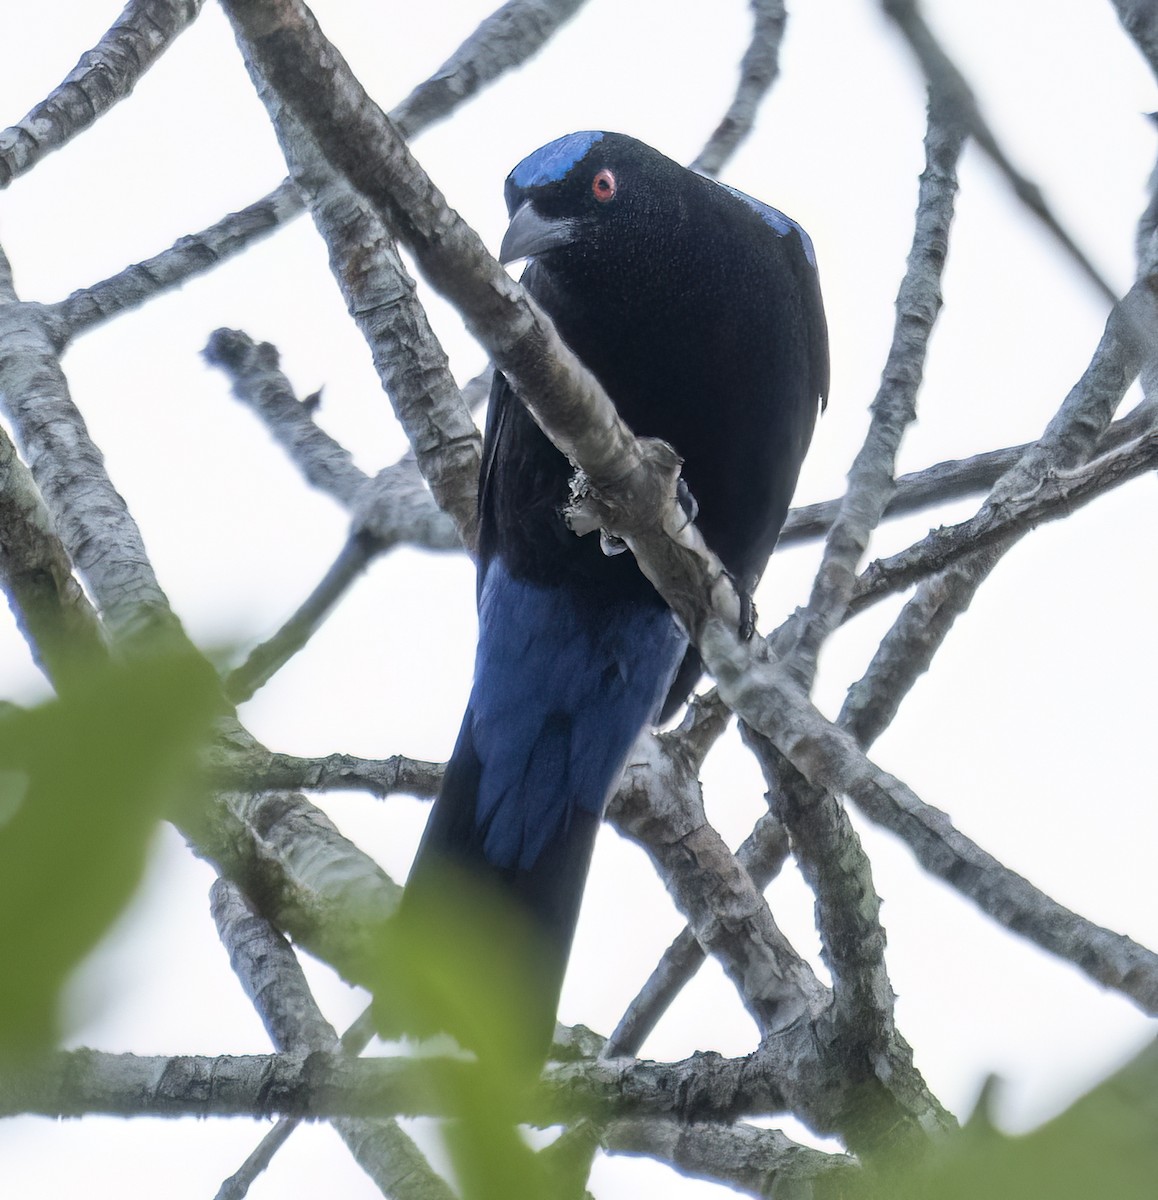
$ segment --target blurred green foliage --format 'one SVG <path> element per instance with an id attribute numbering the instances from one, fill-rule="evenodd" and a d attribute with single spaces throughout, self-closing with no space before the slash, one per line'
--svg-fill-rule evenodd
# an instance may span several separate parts
<path id="1" fill-rule="evenodd" d="M 423 1036 L 441 1031 L 451 1033 L 476 1058 L 468 1070 L 454 1073 L 444 1104 L 460 1116 L 445 1124 L 445 1136 L 464 1200 L 509 1200 L 513 1197 L 549 1197 L 556 1194 L 542 1159 L 533 1152 L 518 1126 L 526 1117 L 542 1065 L 543 998 L 536 990 L 542 956 L 551 953 L 540 933 L 506 897 L 449 868 L 438 886 L 422 888 L 421 901 L 408 905 L 385 927 L 379 958 L 383 970 L 373 989 L 379 1025 Z"/>
<path id="2" fill-rule="evenodd" d="M 1158 1039 L 1132 1061 L 1056 1117 L 1024 1135 L 1010 1136 L 993 1127 L 983 1104 L 959 1134 L 947 1140 L 919 1169 L 896 1173 L 875 1169 L 857 1194 L 867 1200 L 1154 1200 L 1158 1195 Z"/>
<path id="3" fill-rule="evenodd" d="M 159 819 L 197 801 L 197 753 L 221 704 L 215 676 L 205 660 L 191 652 L 100 665 L 69 687 L 65 696 L 29 710 L 7 709 L 0 722 L 0 1056 L 27 1056 L 50 1047 L 59 1036 L 59 993 L 69 973 L 101 937 L 126 904 L 140 881 L 150 841 Z"/>

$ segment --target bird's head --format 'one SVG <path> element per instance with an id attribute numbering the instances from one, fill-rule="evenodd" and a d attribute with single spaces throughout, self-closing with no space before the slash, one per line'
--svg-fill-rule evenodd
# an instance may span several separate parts
<path id="1" fill-rule="evenodd" d="M 630 223 L 639 229 L 638 216 L 670 192 L 663 179 L 666 172 L 682 170 L 674 162 L 639 141 L 621 134 L 585 130 L 556 139 L 524 158 L 506 179 L 505 194 L 510 221 L 498 255 L 502 263 L 541 256 L 575 245 L 595 243 Z"/>

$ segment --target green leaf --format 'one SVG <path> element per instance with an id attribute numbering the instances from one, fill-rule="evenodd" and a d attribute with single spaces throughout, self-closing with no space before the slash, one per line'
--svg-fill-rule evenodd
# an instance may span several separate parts
<path id="1" fill-rule="evenodd" d="M 1089 1200 L 1092 1196 L 1119 1200 L 1152 1200 L 1158 1192 L 1158 1041 L 1154 1041 L 1133 1061 L 1052 1120 L 1025 1135 L 1009 1136 L 994 1128 L 982 1114 L 969 1122 L 959 1135 L 947 1140 L 931 1161 L 914 1171 L 893 1175 L 884 1169 L 866 1191 L 873 1200 L 1027 1200 Z"/>
<path id="2" fill-rule="evenodd" d="M 102 666 L 71 687 L 66 697 L 30 710 L 10 711 L 0 719 L 0 964 L 0 1056 L 32 1054 L 51 1046 L 58 1035 L 58 996 L 68 973 L 96 943 L 128 901 L 140 880 L 150 839 L 161 816 L 192 800 L 198 750 L 221 703 L 215 676 L 205 660 L 191 653 Z"/>
<path id="3" fill-rule="evenodd" d="M 381 974 L 374 984 L 376 1016 L 391 1029 L 426 1034 L 450 1030 L 477 1060 L 453 1076 L 454 1094 L 445 1096 L 447 1108 L 462 1115 L 446 1123 L 444 1131 L 464 1200 L 501 1200 L 552 1195 L 546 1167 L 524 1139 L 518 1123 L 524 1118 L 542 1065 L 540 1038 L 543 1004 L 538 970 L 549 950 L 540 931 L 505 896 L 448 867 L 438 886 L 425 888 L 421 898 L 385 925 L 380 947 Z"/>

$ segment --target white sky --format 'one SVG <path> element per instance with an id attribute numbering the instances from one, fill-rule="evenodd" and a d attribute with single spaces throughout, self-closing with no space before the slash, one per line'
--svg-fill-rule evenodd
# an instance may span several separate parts
<path id="1" fill-rule="evenodd" d="M 1158 657 L 1154 478 L 1146 478 L 1022 543 L 994 573 L 873 755 L 1008 865 L 1077 911 L 1152 946 L 1158 943 L 1153 686 Z M 246 646 L 274 631 L 321 577 L 343 541 L 347 520 L 331 501 L 311 491 L 198 355 L 212 329 L 229 325 L 276 344 L 301 395 L 326 386 L 320 420 L 370 470 L 394 460 L 404 447 L 358 334 L 348 322 L 312 227 L 302 219 L 240 259 L 78 342 L 64 360 L 76 400 L 143 532 L 161 583 L 200 644 Z M 802 221 L 817 245 L 834 350 L 833 392 L 797 494 L 802 503 L 838 494 L 885 357 L 922 159 L 923 87 L 905 47 L 868 0 L 820 0 L 792 11 L 778 84 L 754 134 L 723 177 Z M 0 196 L 0 234 L 24 298 L 52 301 L 159 250 L 268 192 L 285 173 L 220 11 L 212 3 L 122 106 Z M 916 868 L 906 849 L 860 822 L 883 903 L 899 1022 L 933 1091 L 963 1115 L 990 1071 L 1005 1079 L 998 1112 L 1017 1128 L 1050 1114 L 1138 1047 L 1152 1028 L 1129 1004 L 1003 932 Z M 415 142 L 418 155 L 452 202 L 494 247 L 503 229 L 502 178 L 535 146 L 574 128 L 622 129 L 688 162 L 726 107 L 749 29 L 745 3 L 592 0 L 578 21 L 533 63 Z M 976 88 L 1000 138 L 1118 289 L 1131 281 L 1133 230 L 1154 156 L 1152 79 L 1106 5 L 1062 0 L 928 0 L 928 15 Z M 1087 363 L 1105 319 L 1104 305 L 971 150 L 919 420 L 902 449 L 901 470 L 1035 437 Z M 312 643 L 241 715 L 267 746 L 291 752 L 446 757 L 457 729 L 473 657 L 473 580 L 467 561 L 400 552 L 377 564 Z M 76 1025 L 73 1043 L 145 1053 L 265 1052 L 269 1045 L 215 938 L 205 902 L 211 876 L 169 831 L 159 838 L 148 886 L 75 990 L 101 1003 Z M 204 1198 L 241 1163 L 262 1132 L 250 1122 L 22 1121 L 0 1123 L 0 1194 L 12 1199 L 67 1194 Z M 606 832 L 598 848 L 560 1017 L 608 1031 L 681 924 L 641 852 Z M 388 108 L 431 72 L 491 7 L 489 0 L 431 5 L 320 0 L 313 9 L 371 92 Z M 119 0 L 41 0 L 0 9 L 0 126 L 16 120 L 53 87 L 120 12 Z M 709 963 L 644 1049 L 660 1059 L 710 1047 L 736 1055 L 754 1047 L 755 1030 L 718 970 Z M 377 1195 L 327 1128 L 298 1130 L 252 1196 Z M 338 796 L 321 802 L 342 829 L 402 878 L 426 813 L 418 802 Z M 738 844 L 762 809 L 760 776 L 732 742 L 706 772 L 712 818 Z M 724 1195 L 653 1164 L 615 1158 L 598 1163 L 591 1187 L 598 1200 Z M 857 620 L 826 652 L 817 695 L 833 713 L 898 607 L 894 603 Z M 776 556 L 759 598 L 765 629 L 806 598 L 816 547 Z M 46 691 L 7 613 L 0 617 L 0 698 L 30 701 Z M 808 894 L 792 872 L 770 890 L 774 914 L 802 951 L 815 955 Z M 884 554 L 971 511 L 968 503 L 887 525 L 873 550 Z M 461 380 L 484 360 L 441 304 L 432 311 Z M 363 1000 L 317 967 L 317 995 L 336 1026 L 353 1019 Z"/>

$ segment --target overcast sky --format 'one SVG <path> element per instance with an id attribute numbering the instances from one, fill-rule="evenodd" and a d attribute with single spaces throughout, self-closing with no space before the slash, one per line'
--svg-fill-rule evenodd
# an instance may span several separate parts
<path id="1" fill-rule="evenodd" d="M 1158 940 L 1153 880 L 1158 827 L 1153 745 L 1158 593 L 1152 542 L 1158 492 L 1149 476 L 1021 543 L 987 583 L 872 755 L 996 856 L 1077 912 L 1153 946 Z M 143 533 L 162 586 L 198 644 L 244 648 L 274 631 L 321 577 L 345 538 L 346 515 L 308 487 L 199 353 L 212 329 L 228 325 L 275 344 L 300 395 L 325 385 L 320 421 L 370 471 L 396 459 L 405 445 L 305 218 L 235 261 L 76 343 L 64 361 L 74 395 Z M 922 160 L 923 85 L 906 49 L 869 0 L 822 0 L 792 7 L 777 87 L 724 179 L 798 218 L 816 243 L 833 347 L 833 392 L 799 487 L 800 503 L 836 496 L 862 435 L 888 342 Z M 128 100 L 0 197 L 0 235 L 23 298 L 50 301 L 117 271 L 271 191 L 285 171 L 220 10 L 211 3 Z M 1042 1119 L 1129 1055 L 1149 1033 L 1134 1007 L 1004 932 L 917 869 L 906 849 L 860 822 L 884 908 L 898 1021 L 934 1093 L 963 1116 L 989 1072 L 1004 1078 L 997 1113 L 1014 1128 Z M 452 203 L 495 248 L 504 227 L 502 179 L 525 152 L 574 128 L 620 129 L 690 162 L 727 106 L 749 30 L 740 0 L 595 0 L 537 60 L 416 141 L 416 153 Z M 973 83 L 998 135 L 1117 289 L 1133 277 L 1133 233 L 1155 152 L 1152 78 L 1105 4 L 1067 0 L 928 0 L 929 18 Z M 1099 339 L 1107 308 L 973 149 L 964 156 L 959 213 L 918 421 L 901 450 L 902 471 L 1036 437 L 1081 372 Z M 446 758 L 456 733 L 474 656 L 473 572 L 467 560 L 401 551 L 378 563 L 309 646 L 241 714 L 267 746 L 295 753 Z M 147 887 L 74 989 L 89 1002 L 70 1043 L 146 1053 L 266 1052 L 269 1042 L 231 973 L 207 913 L 209 873 L 168 830 L 159 836 Z M 262 1133 L 251 1122 L 22 1121 L 0 1123 L 0 1194 L 10 1198 L 64 1195 L 209 1197 Z M 682 922 L 640 851 L 604 831 L 559 1016 L 609 1031 Z M 446 57 L 492 5 L 323 0 L 313 10 L 374 97 L 390 108 Z M 0 9 L 0 128 L 48 94 L 119 13 L 119 0 L 37 0 Z M 719 971 L 709 963 L 643 1050 L 651 1058 L 752 1050 L 756 1031 Z M 377 1195 L 327 1128 L 299 1130 L 252 1192 L 254 1199 Z M 417 801 L 339 796 L 319 801 L 342 829 L 402 879 L 427 811 Z M 760 774 L 731 741 L 706 769 L 710 816 L 735 845 L 763 809 Z M 892 603 L 858 618 L 826 651 L 816 696 L 833 714 L 899 607 Z M 598 1163 L 591 1187 L 598 1200 L 724 1195 L 651 1164 L 619 1159 Z M 758 597 L 765 630 L 806 599 L 817 547 L 777 554 Z M 0 614 L 0 698 L 30 703 L 47 692 L 8 613 Z M 769 892 L 777 922 L 814 958 L 810 897 L 791 870 Z M 976 507 L 964 502 L 886 526 L 872 549 L 885 554 Z M 485 360 L 442 304 L 431 311 L 462 381 Z M 343 1027 L 365 1003 L 322 968 L 310 967 L 326 1016 Z"/>

